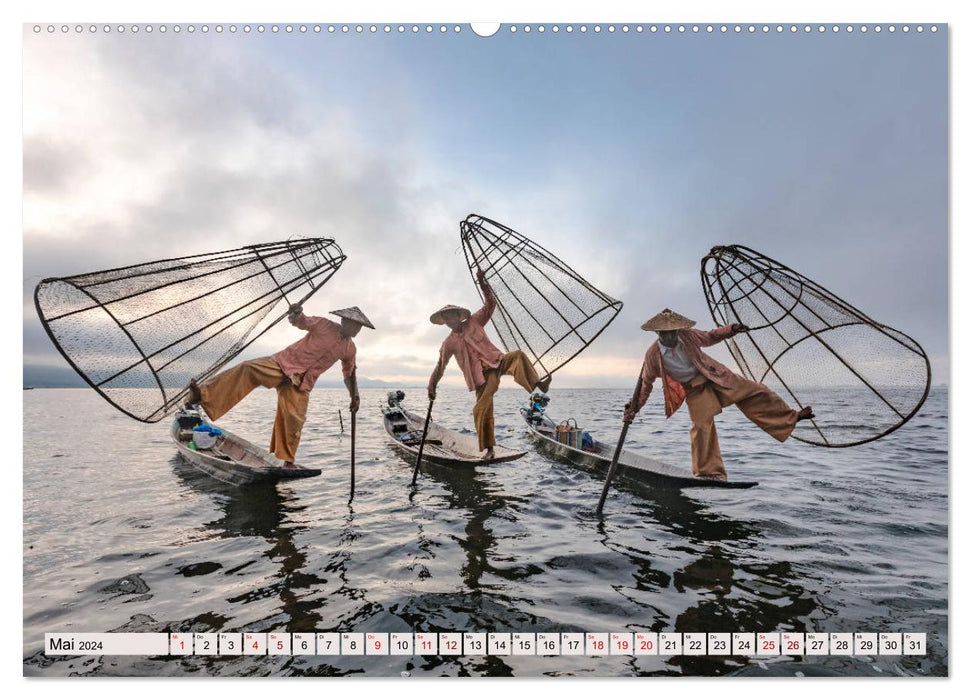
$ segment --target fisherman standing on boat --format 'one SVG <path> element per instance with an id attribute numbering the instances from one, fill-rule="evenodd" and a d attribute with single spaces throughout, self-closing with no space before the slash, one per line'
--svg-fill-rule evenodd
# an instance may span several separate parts
<path id="1" fill-rule="evenodd" d="M 454 356 L 463 373 L 469 391 L 475 391 L 477 400 L 473 409 L 473 417 L 480 449 L 485 451 L 484 459 L 493 459 L 496 441 L 492 399 L 498 389 L 501 375 L 511 375 L 518 384 L 531 394 L 536 388 L 547 393 L 552 379 L 548 376 L 541 381 L 527 356 L 520 349 L 503 354 L 486 336 L 484 326 L 490 319 L 496 307 L 496 299 L 482 269 L 477 269 L 476 277 L 484 299 L 484 306 L 474 314 L 465 308 L 448 304 L 430 316 L 431 323 L 448 326 L 452 331 L 441 345 L 439 359 L 429 380 L 428 391 L 429 400 L 435 400 L 437 386 L 450 359 Z"/>
<path id="2" fill-rule="evenodd" d="M 350 412 L 357 412 L 360 402 L 356 378 L 356 347 L 353 340 L 363 326 L 375 328 L 357 306 L 330 312 L 342 319 L 339 324 L 325 318 L 304 315 L 301 305 L 290 306 L 288 320 L 293 326 L 308 332 L 304 337 L 273 356 L 243 362 L 199 385 L 193 380 L 189 386 L 189 404 L 200 404 L 211 420 L 216 421 L 258 386 L 276 389 L 278 399 L 276 416 L 269 449 L 284 462 L 283 468 L 292 468 L 306 416 L 310 392 L 319 376 L 340 360 L 345 384 L 350 394 Z"/>
<path id="3" fill-rule="evenodd" d="M 736 374 L 701 351 L 701 347 L 708 347 L 749 329 L 738 323 L 708 331 L 690 330 L 696 323 L 667 308 L 640 326 L 644 331 L 656 331 L 660 337 L 646 352 L 641 374 L 641 389 L 635 406 L 625 405 L 624 421 L 630 423 L 646 402 L 658 377 L 662 379 L 666 416 L 670 417 L 686 401 L 692 423 L 691 434 L 692 467 L 695 477 L 723 480 L 727 478 L 713 418 L 725 407 L 735 404 L 749 420 L 781 442 L 788 438 L 798 421 L 815 417 L 809 405 L 797 412 L 766 386 Z"/>

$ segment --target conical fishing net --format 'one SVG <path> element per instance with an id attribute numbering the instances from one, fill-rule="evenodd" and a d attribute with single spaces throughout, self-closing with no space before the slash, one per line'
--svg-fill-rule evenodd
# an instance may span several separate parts
<path id="1" fill-rule="evenodd" d="M 736 245 L 713 248 L 702 261 L 701 280 L 715 324 L 743 323 L 751 329 L 726 341 L 744 376 L 769 386 L 794 406 L 812 406 L 817 418 L 798 423 L 792 436 L 807 443 L 829 447 L 846 447 L 875 440 L 900 427 L 920 409 L 930 388 L 930 367 L 926 354 L 916 341 L 899 331 L 874 320 L 819 285 L 782 264 L 749 248 Z"/>
<path id="2" fill-rule="evenodd" d="M 159 261 L 62 278 L 44 279 L 35 290 L 35 306 L 49 337 L 74 369 L 103 397 L 127 415 L 145 422 L 158 422 L 184 399 L 189 381 L 207 379 L 285 316 L 290 302 L 302 302 L 323 285 L 341 266 L 345 257 L 333 239 L 316 238 L 255 245 L 227 251 Z M 288 304 L 275 314 L 270 314 L 282 299 Z"/>
<path id="3" fill-rule="evenodd" d="M 497 299 L 497 308 L 492 320 L 506 351 L 520 349 L 528 355 L 540 377 L 550 374 L 562 366 L 589 345 L 618 314 L 623 304 L 598 290 L 550 252 L 508 227 L 487 218 L 473 214 L 460 224 L 462 242 L 467 262 L 474 279 L 476 267 L 482 269 Z"/>

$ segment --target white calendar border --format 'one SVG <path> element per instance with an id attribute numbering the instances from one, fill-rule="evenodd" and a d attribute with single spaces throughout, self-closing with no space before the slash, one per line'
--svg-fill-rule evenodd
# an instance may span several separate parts
<path id="1" fill-rule="evenodd" d="M 780 5 L 776 2 L 740 0 L 728 6 L 709 0 L 698 0 L 688 5 L 629 5 L 611 0 L 598 0 L 594 6 L 565 0 L 541 10 L 520 1 L 496 0 L 473 7 L 443 1 L 431 2 L 416 0 L 405 7 L 387 1 L 349 6 L 330 5 L 324 12 L 308 1 L 271 5 L 244 0 L 219 13 L 229 17 L 299 21 L 324 14 L 328 21 L 383 21 L 426 19 L 466 22 L 470 19 L 520 21 L 554 18 L 558 21 L 588 21 L 599 17 L 624 21 L 708 21 L 724 18 L 787 22 L 821 18 L 828 22 L 893 21 L 911 17 L 954 22 L 962 38 L 953 41 L 949 124 L 970 123 L 967 92 L 953 76 L 961 75 L 967 81 L 969 69 L 966 14 L 955 7 L 955 3 L 926 0 L 919 5 L 891 0 L 862 9 L 844 1 L 823 0 L 797 5 Z M 159 8 L 116 1 L 78 4 L 59 0 L 4 10 L 2 70 L 7 87 L 20 85 L 19 26 L 21 22 L 55 19 L 158 21 Z M 951 234 L 951 266 L 956 271 L 969 262 L 971 245 L 952 232 L 967 231 L 967 207 L 953 193 L 968 190 L 968 138 L 952 127 Z M 211 692 L 214 686 L 207 680 L 181 679 L 176 687 L 160 680 L 111 679 L 85 679 L 102 698 L 129 697 L 136 686 L 141 700 L 169 699 L 174 689 L 181 693 Z M 23 642 L 7 634 L 2 643 L 8 671 L 34 700 L 63 699 L 66 687 L 63 683 L 27 680 L 23 676 Z M 737 679 L 718 688 L 730 697 L 767 697 L 784 689 L 787 698 L 816 697 L 821 689 L 818 685 L 783 683 L 765 678 L 756 682 Z M 3 209 L 8 231 L 20 230 L 20 160 L 9 156 L 3 166 Z M 957 302 L 965 310 L 971 295 L 971 281 L 965 276 L 952 277 L 950 358 L 955 358 L 971 344 L 964 329 L 954 325 Z M 20 307 L 22 267 L 20 242 L 10 240 L 3 262 L 8 294 L 2 295 L 12 309 L 14 300 Z M 7 577 L 0 584 L 4 601 L 19 601 L 19 606 L 5 604 L 3 621 L 9 630 L 22 625 L 23 616 L 22 575 Z M 410 679 L 408 684 L 395 684 L 395 693 L 430 700 L 453 696 L 457 686 Z M 6 532 L 22 531 L 22 481 L 17 479 L 3 491 Z M 197 2 L 169 0 L 163 13 L 178 21 L 210 20 L 214 12 Z M 960 366 L 953 367 L 951 388 L 952 416 L 968 416 L 968 376 Z M 967 629 L 967 609 L 957 595 L 949 601 L 949 652 L 956 659 L 955 631 Z M 265 679 L 257 685 L 234 682 L 234 698 L 263 697 L 283 679 Z M 5 109 L 6 153 L 19 153 L 20 141 L 9 136 L 19 130 L 19 115 Z M 494 687 L 462 681 L 463 700 L 494 699 Z M 954 431 L 951 447 L 951 465 L 969 452 L 967 431 Z M 954 507 L 949 533 L 967 537 L 969 517 L 965 509 Z M 580 683 L 585 694 L 619 687 L 613 678 Z M 949 553 L 952 571 L 965 570 L 967 548 L 951 547 Z M 950 495 L 967 492 L 968 477 L 963 470 L 953 471 Z M 23 431 L 7 423 L 4 445 L 22 445 Z M 7 396 L 19 395 L 21 376 L 8 371 L 5 382 Z M 935 695 L 950 696 L 957 684 L 933 686 Z M 329 679 L 327 689 L 332 691 L 334 683 L 359 683 L 363 680 Z M 521 690 L 528 690 L 521 681 L 513 681 Z M 3 350 L 7 357 L 17 353 Z M 10 315 L 19 319 L 19 310 Z"/>

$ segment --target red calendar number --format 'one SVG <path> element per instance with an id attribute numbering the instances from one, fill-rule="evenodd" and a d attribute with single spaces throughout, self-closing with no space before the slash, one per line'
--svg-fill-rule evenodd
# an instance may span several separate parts
<path id="1" fill-rule="evenodd" d="M 640 650 L 651 651 L 654 647 L 652 640 L 641 640 L 640 645 Z"/>
<path id="2" fill-rule="evenodd" d="M 763 649 L 768 651 L 775 650 L 775 640 L 763 640 Z"/>

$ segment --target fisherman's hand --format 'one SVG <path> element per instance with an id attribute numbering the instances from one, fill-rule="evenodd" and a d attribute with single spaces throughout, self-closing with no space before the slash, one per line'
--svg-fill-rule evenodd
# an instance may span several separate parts
<path id="1" fill-rule="evenodd" d="M 627 402 L 624 407 L 624 422 L 629 423 L 633 422 L 637 412 L 632 409 L 630 402 Z"/>
<path id="2" fill-rule="evenodd" d="M 476 268 L 476 277 L 477 281 L 480 286 L 488 286 L 488 282 L 486 280 L 486 273 L 480 268 Z"/>
<path id="3" fill-rule="evenodd" d="M 288 313 L 288 320 L 292 323 L 296 321 L 303 313 L 303 310 L 301 304 L 294 304 L 290 306 Z"/>
<path id="4" fill-rule="evenodd" d="M 428 390 L 428 397 L 430 401 L 431 401 L 435 400 L 436 396 L 436 388 L 429 385 Z"/>
<path id="5" fill-rule="evenodd" d="M 354 395 L 351 399 L 349 408 L 352 413 L 356 413 L 358 411 L 360 403 L 360 395 Z"/>
<path id="6" fill-rule="evenodd" d="M 749 331 L 750 330 L 748 326 L 744 324 L 740 323 L 733 323 L 732 326 L 732 331 L 733 335 L 740 333 Z"/>

